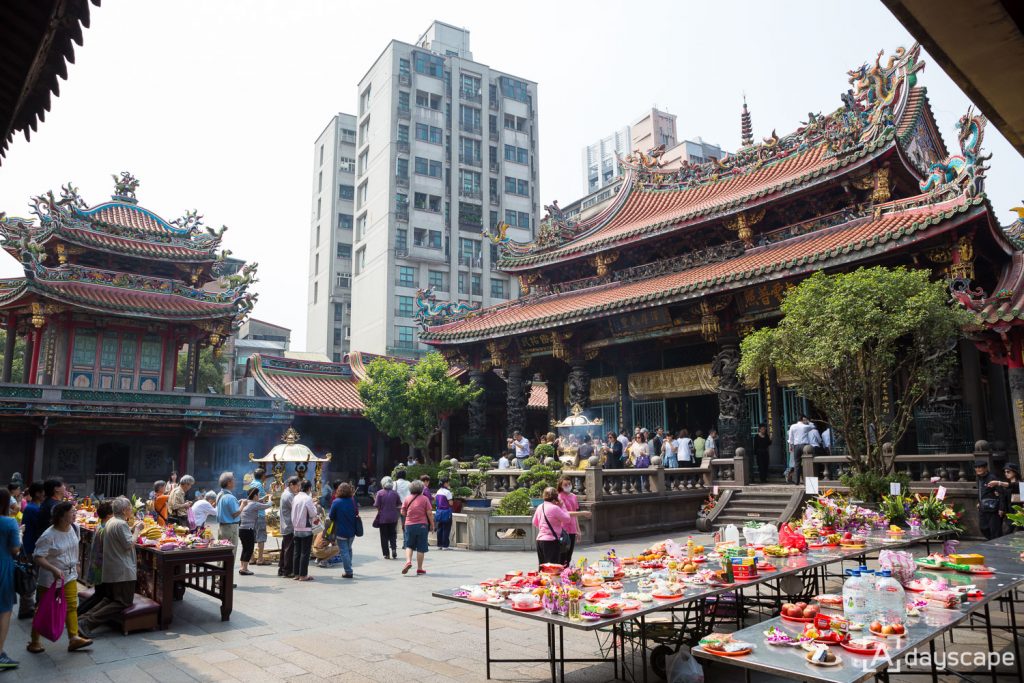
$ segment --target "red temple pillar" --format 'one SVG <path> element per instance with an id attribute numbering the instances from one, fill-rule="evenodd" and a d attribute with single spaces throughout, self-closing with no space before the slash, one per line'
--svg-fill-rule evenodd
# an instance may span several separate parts
<path id="1" fill-rule="evenodd" d="M 1013 416 L 1015 438 L 1017 443 L 1017 451 L 1019 459 L 1024 448 L 1024 355 L 1022 355 L 1022 341 L 1020 328 L 1014 328 L 1008 341 L 1007 368 L 1007 374 L 1009 386 L 1011 403 L 1011 412 Z"/>
<path id="2" fill-rule="evenodd" d="M 36 384 L 38 376 L 38 367 L 41 345 L 42 327 L 35 327 L 31 330 L 32 344 L 32 352 L 30 364 L 30 368 L 28 382 L 30 384 Z"/>

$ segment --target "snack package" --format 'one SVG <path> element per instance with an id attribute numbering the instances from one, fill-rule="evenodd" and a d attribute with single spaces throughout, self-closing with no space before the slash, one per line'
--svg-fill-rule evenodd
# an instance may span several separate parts
<path id="1" fill-rule="evenodd" d="M 884 570 L 889 570 L 894 578 L 902 585 L 906 585 L 913 580 L 916 569 L 916 565 L 912 554 L 908 552 L 904 551 L 882 550 L 879 554 L 878 562 L 880 567 Z"/>

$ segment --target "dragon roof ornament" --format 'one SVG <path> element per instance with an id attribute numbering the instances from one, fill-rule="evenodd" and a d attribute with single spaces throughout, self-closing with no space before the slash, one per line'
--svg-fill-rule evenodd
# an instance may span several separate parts
<path id="1" fill-rule="evenodd" d="M 985 172 L 990 168 L 984 163 L 992 158 L 992 154 L 982 154 L 981 147 L 987 122 L 985 115 L 975 113 L 972 105 L 956 124 L 958 142 L 962 153 L 949 155 L 946 159 L 930 164 L 928 177 L 920 183 L 920 190 L 935 195 L 947 195 L 954 196 L 964 192 L 969 198 L 984 193 Z"/>
<path id="2" fill-rule="evenodd" d="M 694 164 L 684 161 L 679 167 L 667 168 L 661 160 L 666 151 L 664 145 L 644 151 L 637 150 L 619 160 L 620 169 L 625 173 L 625 187 L 614 204 L 623 203 L 630 190 L 685 190 L 748 173 L 821 145 L 826 147 L 825 158 L 845 156 L 879 143 L 892 135 L 905 106 L 910 89 L 916 84 L 917 74 L 925 65 L 919 60 L 921 48 L 916 42 L 909 49 L 898 47 L 883 66 L 884 51 L 879 52 L 872 65 L 867 63 L 847 72 L 850 89 L 841 94 L 842 106 L 829 114 L 809 112 L 806 121 L 792 133 L 780 136 L 774 131 L 759 143 L 745 146 L 723 159 Z M 507 255 L 514 257 L 553 249 L 596 227 L 615 210 L 605 212 L 584 222 L 575 222 L 566 217 L 554 201 L 538 228 L 536 241 L 529 243 L 518 243 L 507 238 L 502 230 L 496 237 L 484 232 Z"/>
<path id="3" fill-rule="evenodd" d="M 481 303 L 451 302 L 438 301 L 433 286 L 426 289 L 418 289 L 415 300 L 416 310 L 413 317 L 421 329 L 425 330 L 430 326 L 440 325 L 471 316 L 481 309 Z"/>

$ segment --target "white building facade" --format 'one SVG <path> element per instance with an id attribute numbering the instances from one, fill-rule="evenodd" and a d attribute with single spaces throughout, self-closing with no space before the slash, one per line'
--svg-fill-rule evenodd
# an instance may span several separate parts
<path id="1" fill-rule="evenodd" d="M 356 154 L 356 116 L 340 113 L 333 117 L 316 141 L 313 150 L 312 200 L 307 301 L 307 324 L 306 347 L 308 351 L 319 353 L 339 363 L 350 348 L 352 303 L 352 271 Z"/>
<path id="2" fill-rule="evenodd" d="M 417 357 L 429 349 L 419 341 L 415 318 L 417 289 L 432 289 L 438 300 L 490 306 L 518 296 L 518 282 L 496 269 L 497 249 L 480 233 L 507 222 L 508 236 L 517 241 L 531 241 L 538 221 L 537 84 L 472 61 L 468 31 L 435 21 L 414 45 L 392 40 L 359 83 L 358 100 L 352 286 L 351 348 L 370 353 Z"/>
<path id="3" fill-rule="evenodd" d="M 619 175 L 617 156 L 627 156 L 632 150 L 630 146 L 631 135 L 629 126 L 625 126 L 609 135 L 587 146 L 583 151 L 583 164 L 586 194 L 595 192 L 615 182 Z"/>

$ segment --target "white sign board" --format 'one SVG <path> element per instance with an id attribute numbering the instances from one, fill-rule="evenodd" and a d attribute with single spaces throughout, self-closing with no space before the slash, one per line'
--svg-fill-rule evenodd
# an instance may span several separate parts
<path id="1" fill-rule="evenodd" d="M 817 477 L 805 477 L 805 492 L 810 495 L 819 495 L 819 481 Z"/>
<path id="2" fill-rule="evenodd" d="M 890 482 L 889 488 L 890 490 L 890 495 L 897 496 L 901 494 L 901 488 L 902 486 L 900 482 Z"/>
<path id="3" fill-rule="evenodd" d="M 946 496 L 946 488 L 943 486 L 939 486 L 936 493 L 936 499 L 942 501 Z"/>

